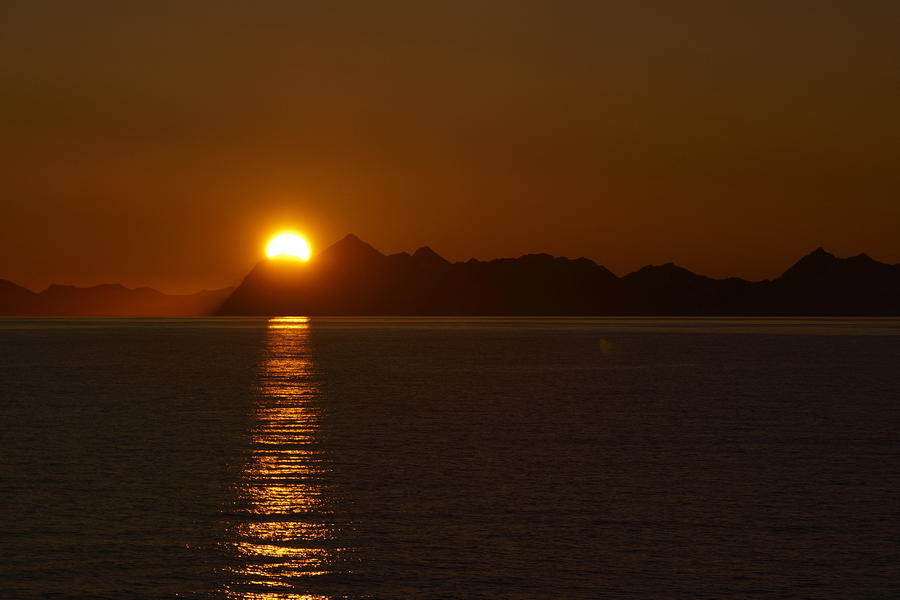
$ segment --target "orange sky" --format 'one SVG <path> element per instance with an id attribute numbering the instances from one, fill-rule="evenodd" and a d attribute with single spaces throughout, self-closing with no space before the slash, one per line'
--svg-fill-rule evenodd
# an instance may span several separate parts
<path id="1" fill-rule="evenodd" d="M 315 252 L 352 232 L 387 254 L 429 245 L 448 260 L 489 259 L 538 252 L 592 259 L 621 275 L 646 265 L 672 261 L 702 275 L 771 279 L 819 245 L 842 258 L 862 252 L 884 262 L 900 264 L 900 3 L 889 1 L 531 1 L 378 2 L 214 1 L 81 2 L 6 0 L 0 14 L 0 277 L 39 291 L 51 283 L 90 285 L 113 282 L 179 293 L 236 285 L 261 256 L 269 232 L 290 227 L 306 231 Z"/>

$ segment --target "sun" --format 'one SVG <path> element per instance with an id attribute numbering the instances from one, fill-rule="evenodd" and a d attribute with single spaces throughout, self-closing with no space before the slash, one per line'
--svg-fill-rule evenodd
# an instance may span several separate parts
<path id="1" fill-rule="evenodd" d="M 296 234 L 287 233 L 278 235 L 269 242 L 266 253 L 268 258 L 282 258 L 308 260 L 310 253 L 309 246 L 305 240 Z"/>

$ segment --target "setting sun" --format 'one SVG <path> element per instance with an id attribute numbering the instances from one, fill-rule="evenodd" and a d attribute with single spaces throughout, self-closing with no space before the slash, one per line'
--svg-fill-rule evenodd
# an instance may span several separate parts
<path id="1" fill-rule="evenodd" d="M 298 235 L 287 233 L 279 235 L 272 239 L 268 245 L 266 255 L 270 258 L 291 258 L 303 260 L 309 260 L 310 250 L 306 241 Z"/>

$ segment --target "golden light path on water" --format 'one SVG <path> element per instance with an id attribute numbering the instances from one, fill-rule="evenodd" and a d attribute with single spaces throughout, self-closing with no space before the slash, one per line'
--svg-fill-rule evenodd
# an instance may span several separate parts
<path id="1" fill-rule="evenodd" d="M 309 579 L 335 572 L 341 550 L 335 547 L 335 527 L 329 518 L 328 490 L 324 481 L 329 469 L 316 443 L 320 434 L 320 409 L 317 402 L 319 393 L 310 348 L 308 319 L 304 317 L 280 317 L 269 320 L 264 354 L 259 367 L 258 399 L 254 409 L 254 424 L 250 432 L 250 454 L 244 468 L 240 493 L 240 518 L 233 523 L 230 552 L 239 559 L 230 569 L 232 582 L 225 591 L 228 597 L 250 600 L 316 600 L 328 597 L 304 592 Z"/>

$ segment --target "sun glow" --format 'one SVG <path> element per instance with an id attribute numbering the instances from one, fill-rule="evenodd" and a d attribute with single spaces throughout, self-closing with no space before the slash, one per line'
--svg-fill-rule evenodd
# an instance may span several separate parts
<path id="1" fill-rule="evenodd" d="M 267 247 L 266 255 L 270 258 L 284 258 L 305 260 L 309 260 L 310 250 L 306 241 L 298 235 L 289 233 L 285 233 L 277 236 L 271 240 Z"/>

